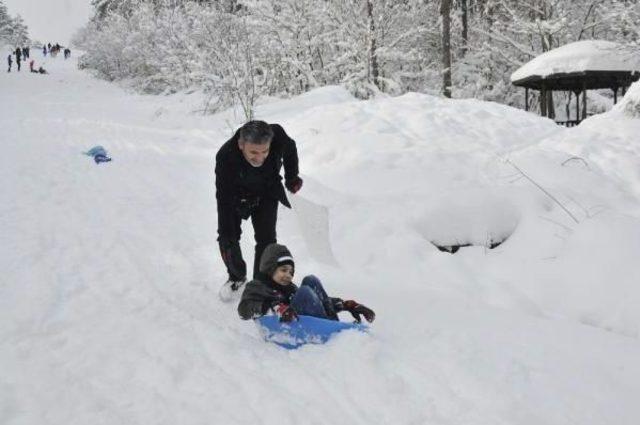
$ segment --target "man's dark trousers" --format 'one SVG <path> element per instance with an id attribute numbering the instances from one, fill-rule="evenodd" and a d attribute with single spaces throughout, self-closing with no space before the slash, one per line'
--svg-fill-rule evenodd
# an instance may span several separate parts
<path id="1" fill-rule="evenodd" d="M 254 280 L 260 276 L 259 268 L 260 260 L 263 252 L 267 245 L 277 242 L 276 237 L 276 228 L 278 204 L 278 200 L 263 198 L 258 203 L 252 210 L 250 215 L 254 231 L 255 243 L 256 241 L 253 274 Z M 246 264 L 243 259 L 240 247 L 241 229 L 242 217 L 235 213 L 233 223 L 221 223 L 219 213 L 219 235 L 218 240 L 223 260 L 227 268 L 228 273 L 231 280 L 239 280 L 246 277 Z"/>

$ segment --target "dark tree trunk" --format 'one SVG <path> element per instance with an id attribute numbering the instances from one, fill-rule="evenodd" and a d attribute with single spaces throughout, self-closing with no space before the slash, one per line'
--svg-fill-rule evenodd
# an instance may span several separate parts
<path id="1" fill-rule="evenodd" d="M 379 79 L 379 69 L 378 65 L 376 49 L 377 49 L 376 42 L 375 26 L 375 22 L 373 14 L 373 7 L 372 0 L 367 0 L 367 15 L 369 23 L 369 55 L 370 78 L 376 86 L 376 87 L 380 88 Z"/>
<path id="2" fill-rule="evenodd" d="M 441 0 L 441 11 L 440 9 L 442 20 L 442 55 L 443 77 L 443 95 L 448 98 L 451 98 L 452 93 L 451 92 L 452 81 L 451 70 L 451 36 L 450 31 L 451 21 L 450 17 L 451 5 L 451 0 Z"/>
<path id="3" fill-rule="evenodd" d="M 461 9 L 462 15 L 462 33 L 463 45 L 461 49 L 461 53 L 463 56 L 466 54 L 468 47 L 468 5 L 467 0 L 460 0 Z"/>

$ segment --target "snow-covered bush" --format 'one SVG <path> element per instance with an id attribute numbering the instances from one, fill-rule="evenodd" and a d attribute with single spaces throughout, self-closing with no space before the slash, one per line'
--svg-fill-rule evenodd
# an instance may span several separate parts
<path id="1" fill-rule="evenodd" d="M 618 108 L 626 115 L 633 118 L 640 118 L 640 82 L 637 82 L 632 85 L 619 105 Z"/>

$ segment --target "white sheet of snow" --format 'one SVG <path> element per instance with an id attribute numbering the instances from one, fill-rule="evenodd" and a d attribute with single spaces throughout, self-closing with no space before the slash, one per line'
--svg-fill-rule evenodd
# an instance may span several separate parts
<path id="1" fill-rule="evenodd" d="M 552 121 L 497 104 L 468 100 L 446 100 L 420 94 L 358 102 L 339 87 L 326 87 L 294 99 L 265 103 L 258 108 L 258 118 L 280 122 L 297 141 L 304 186 L 299 195 L 328 210 L 331 248 L 340 267 L 324 265 L 307 246 L 294 212 L 281 207 L 277 233 L 296 258 L 296 281 L 310 272 L 320 277 L 331 295 L 353 298 L 376 309 L 377 317 L 369 335 L 347 333 L 323 346 L 309 346 L 290 353 L 263 342 L 254 324 L 239 320 L 235 305 L 219 303 L 216 292 L 226 275 L 217 250 L 213 155 L 240 121 L 231 111 L 207 117 L 185 114 L 195 95 L 161 97 L 132 95 L 76 70 L 74 61 L 46 59 L 51 75 L 0 74 L 2 145 L 0 168 L 0 423 L 5 424 L 324 424 L 328 423 L 415 424 L 635 424 L 640 416 L 640 333 L 639 242 L 640 156 L 634 143 L 640 122 L 612 113 L 589 119 L 573 130 L 557 127 Z M 99 143 L 108 150 L 114 162 L 98 165 L 80 153 Z M 511 162 L 548 191 L 581 222 L 577 225 L 557 204 L 514 169 Z M 478 244 L 452 255 L 438 251 L 432 243 L 472 242 Z M 245 223 L 242 244 L 248 264 L 253 260 L 252 228 Z M 509 237 L 493 251 L 481 245 L 494 237 Z"/>
<path id="2" fill-rule="evenodd" d="M 533 76 L 545 77 L 552 74 L 561 73 L 570 73 L 588 71 L 635 71 L 640 72 L 640 57 L 637 50 L 626 47 L 617 43 L 600 40 L 583 40 L 564 45 L 541 54 L 518 69 L 511 76 L 512 82 Z"/>

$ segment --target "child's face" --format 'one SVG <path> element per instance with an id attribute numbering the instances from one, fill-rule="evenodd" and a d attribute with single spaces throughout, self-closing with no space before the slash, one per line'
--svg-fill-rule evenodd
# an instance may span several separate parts
<path id="1" fill-rule="evenodd" d="M 272 277 L 273 281 L 280 285 L 285 286 L 291 284 L 293 276 L 293 266 L 289 265 L 290 264 L 286 264 L 281 266 L 277 267 Z"/>

